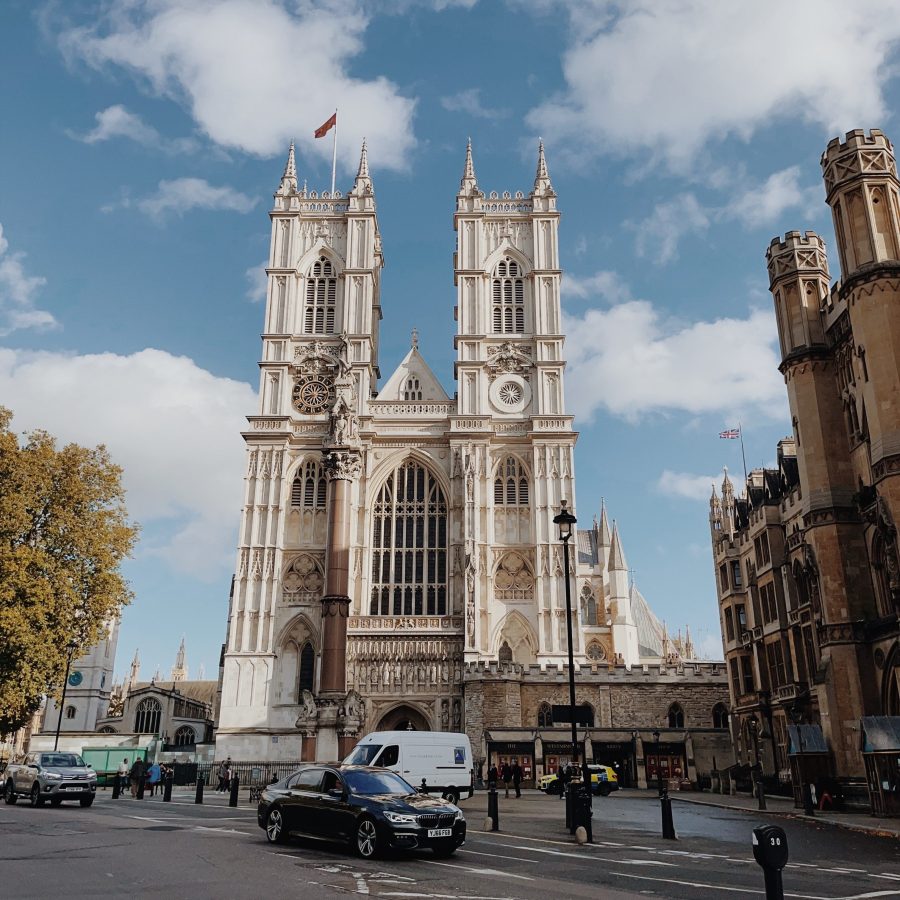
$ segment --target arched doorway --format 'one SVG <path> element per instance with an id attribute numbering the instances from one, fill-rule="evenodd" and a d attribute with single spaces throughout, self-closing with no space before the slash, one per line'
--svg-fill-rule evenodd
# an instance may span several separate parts
<path id="1" fill-rule="evenodd" d="M 425 731 L 433 730 L 431 724 L 425 716 L 417 709 L 408 705 L 402 705 L 394 708 L 382 716 L 375 730 L 380 731 L 398 731 L 402 730 Z"/>

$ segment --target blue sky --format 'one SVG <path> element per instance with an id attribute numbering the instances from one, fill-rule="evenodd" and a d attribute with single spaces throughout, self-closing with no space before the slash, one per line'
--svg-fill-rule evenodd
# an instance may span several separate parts
<path id="1" fill-rule="evenodd" d="M 739 445 L 717 440 L 718 431 L 743 422 L 748 465 L 773 462 L 776 441 L 790 430 L 764 262 L 768 241 L 789 229 L 816 230 L 834 247 L 817 159 L 830 138 L 856 126 L 893 132 L 900 19 L 889 0 L 735 4 L 698 0 L 646 4 L 552 0 L 312 3 L 305 0 L 117 0 L 43 3 L 7 0 L 0 16 L 0 402 L 14 409 L 18 429 L 45 427 L 64 440 L 106 444 L 124 468 L 131 512 L 144 528 L 135 558 L 126 565 L 137 599 L 123 614 L 117 666 L 120 675 L 139 646 L 145 675 L 168 670 L 184 633 L 192 676 L 200 663 L 213 678 L 224 630 L 242 490 L 244 416 L 254 413 L 262 313 L 259 273 L 269 245 L 268 211 L 291 137 L 297 140 L 299 176 L 313 189 L 329 188 L 331 141 L 313 141 L 312 131 L 340 107 L 338 187 L 349 187 L 363 135 L 367 138 L 385 251 L 381 368 L 386 378 L 408 348 L 410 329 L 419 328 L 421 350 L 451 393 L 453 353 L 452 212 L 467 136 L 472 135 L 479 184 L 484 190 L 530 190 L 538 134 L 543 136 L 560 208 L 568 360 L 567 396 L 579 430 L 577 515 L 587 525 L 605 497 L 641 591 L 672 629 L 689 623 L 707 653 L 720 654 L 705 499 L 723 464 L 740 471 Z"/>

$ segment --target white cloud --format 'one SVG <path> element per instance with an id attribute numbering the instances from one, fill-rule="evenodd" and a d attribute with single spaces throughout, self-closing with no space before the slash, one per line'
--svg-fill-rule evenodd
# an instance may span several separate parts
<path id="1" fill-rule="evenodd" d="M 599 409 L 632 422 L 651 413 L 746 413 L 778 419 L 787 416 L 786 399 L 782 377 L 778 374 L 777 335 L 772 312 L 752 309 L 745 319 L 724 318 L 687 324 L 666 320 L 650 302 L 635 299 L 606 309 L 590 308 L 580 315 L 564 315 L 564 330 L 567 335 L 567 396 L 575 416 L 590 419 Z"/>
<path id="2" fill-rule="evenodd" d="M 63 442 L 73 441 L 86 445 L 106 444 L 115 462 L 123 466 L 129 513 L 148 530 L 138 547 L 138 555 L 155 554 L 177 570 L 203 578 L 221 578 L 232 564 L 240 504 L 240 477 L 244 464 L 244 447 L 239 433 L 245 426 L 244 416 L 256 410 L 255 391 L 247 384 L 213 375 L 188 359 L 150 348 L 127 356 L 110 353 L 85 355 L 0 349 L 0 398 L 15 413 L 14 426 L 17 431 L 45 428 Z M 152 538 L 151 530 L 166 537 Z"/>
<path id="3" fill-rule="evenodd" d="M 112 0 L 99 22 L 65 29 L 59 36 L 61 48 L 70 60 L 82 60 L 95 68 L 120 67 L 135 73 L 156 94 L 186 105 L 201 130 L 219 145 L 265 156 L 285 151 L 289 140 L 296 139 L 300 151 L 331 161 L 331 140 L 314 140 L 313 132 L 338 106 L 340 134 L 338 153 L 346 166 L 356 168 L 361 140 L 366 137 L 374 166 L 404 170 L 415 141 L 412 126 L 415 101 L 400 95 L 397 86 L 381 75 L 367 79 L 350 76 L 348 67 L 364 51 L 364 35 L 368 22 L 362 3 L 330 4 L 318 9 L 307 3 L 289 4 L 284 0 Z"/>
<path id="4" fill-rule="evenodd" d="M 445 110 L 452 112 L 460 112 L 477 118 L 490 118 L 508 115 L 508 110 L 486 108 L 482 105 L 479 88 L 472 88 L 441 98 L 441 104 Z"/>
<path id="5" fill-rule="evenodd" d="M 738 4 L 709 0 L 659 0 L 653 4 L 606 1 L 593 3 L 587 16 L 583 4 L 566 4 L 573 18 L 572 43 L 562 58 L 566 89 L 529 112 L 528 123 L 538 132 L 554 134 L 580 155 L 608 152 L 633 155 L 643 150 L 683 171 L 696 168 L 698 151 L 732 135 L 747 141 L 759 128 L 801 120 L 819 125 L 831 135 L 868 123 L 883 123 L 890 113 L 884 97 L 885 80 L 897 74 L 891 67 L 900 33 L 900 21 L 893 0 L 860 0 L 852 5 L 840 0 L 785 4 L 775 0 Z"/>
<path id="6" fill-rule="evenodd" d="M 562 293 L 566 296 L 580 299 L 598 296 L 610 303 L 620 302 L 631 299 L 631 293 L 628 287 L 616 272 L 607 270 L 597 272 L 593 276 L 582 277 L 566 274 L 563 278 L 561 284 Z"/>
<path id="7" fill-rule="evenodd" d="M 95 113 L 96 126 L 84 134 L 66 131 L 70 137 L 88 144 L 94 144 L 117 138 L 129 139 L 146 147 L 157 148 L 169 153 L 193 152 L 198 148 L 197 142 L 190 138 L 166 139 L 153 127 L 121 105 L 114 105 Z"/>
<path id="8" fill-rule="evenodd" d="M 710 225 L 710 211 L 702 206 L 693 194 L 687 193 L 678 196 L 669 201 L 657 205 L 651 215 L 639 223 L 632 225 L 636 233 L 636 251 L 638 256 L 651 258 L 656 264 L 663 264 L 678 258 L 678 245 L 682 237 L 691 233 L 704 232 Z"/>
<path id="9" fill-rule="evenodd" d="M 249 267 L 245 272 L 245 277 L 248 284 L 246 295 L 251 302 L 258 303 L 266 299 L 268 281 L 268 277 L 266 273 L 266 260 L 256 266 Z"/>
<path id="10" fill-rule="evenodd" d="M 793 166 L 774 173 L 761 185 L 749 189 L 735 196 L 727 207 L 726 214 L 740 221 L 749 228 L 765 226 L 777 221 L 789 209 L 800 207 L 806 212 L 812 213 L 821 201 L 821 189 L 819 185 L 803 188 L 799 185 L 800 171 L 799 166 Z"/>
<path id="11" fill-rule="evenodd" d="M 666 469 L 661 474 L 655 486 L 660 493 L 673 497 L 705 501 L 709 499 L 717 476 L 696 475 L 674 471 Z"/>
<path id="12" fill-rule="evenodd" d="M 58 327 L 58 323 L 52 314 L 44 310 L 36 308 L 34 304 L 36 292 L 46 283 L 45 277 L 29 275 L 25 272 L 23 264 L 25 254 L 21 252 L 10 252 L 8 241 L 4 236 L 2 223 L 0 225 L 0 336 L 6 336 L 14 331 L 27 328 L 46 329 Z"/>
<path id="13" fill-rule="evenodd" d="M 116 209 L 134 206 L 155 220 L 162 221 L 168 213 L 180 216 L 194 209 L 235 211 L 242 213 L 250 212 L 255 206 L 257 201 L 229 186 L 214 186 L 204 179 L 189 177 L 160 181 L 156 193 L 135 201 L 125 195 L 120 201 L 102 206 L 103 212 L 110 212 Z"/>

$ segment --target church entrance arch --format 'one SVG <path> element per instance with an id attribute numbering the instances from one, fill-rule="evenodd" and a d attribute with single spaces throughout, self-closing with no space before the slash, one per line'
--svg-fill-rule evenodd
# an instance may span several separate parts
<path id="1" fill-rule="evenodd" d="M 400 731 L 404 730 L 423 731 L 428 731 L 432 730 L 431 724 L 421 711 L 409 705 L 402 705 L 392 709 L 381 717 L 375 731 Z"/>

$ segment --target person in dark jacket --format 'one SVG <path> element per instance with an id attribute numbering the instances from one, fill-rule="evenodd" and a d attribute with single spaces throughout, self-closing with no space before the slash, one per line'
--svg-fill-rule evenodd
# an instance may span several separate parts
<path id="1" fill-rule="evenodd" d="M 517 760 L 515 761 L 512 767 L 512 780 L 515 791 L 515 794 L 517 799 L 521 797 L 521 790 L 520 788 L 523 775 L 523 771 Z"/>
<path id="2" fill-rule="evenodd" d="M 512 777 L 512 769 L 508 763 L 504 763 L 501 768 L 501 778 L 504 783 L 505 789 L 505 798 L 509 797 L 510 784 Z"/>
<path id="3" fill-rule="evenodd" d="M 145 774 L 145 764 L 143 759 L 139 757 L 133 762 L 130 773 L 131 785 L 131 793 L 133 798 L 137 798 L 138 788 L 140 783 Z"/>
<path id="4" fill-rule="evenodd" d="M 488 773 L 488 786 L 489 790 L 496 790 L 499 775 L 497 766 L 493 764 L 489 766 Z"/>

